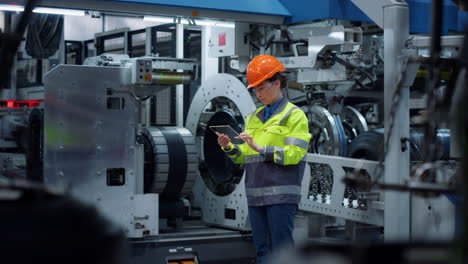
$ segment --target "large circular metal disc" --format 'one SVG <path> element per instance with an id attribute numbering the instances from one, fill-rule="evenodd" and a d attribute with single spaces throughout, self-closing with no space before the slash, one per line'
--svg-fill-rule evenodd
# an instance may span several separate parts
<path id="1" fill-rule="evenodd" d="M 200 164 L 211 164 L 214 162 L 205 162 L 206 158 L 210 159 L 211 155 L 205 155 L 204 150 L 206 150 L 205 137 L 206 125 L 213 121 L 212 119 L 217 115 L 216 113 L 207 117 L 205 111 L 208 105 L 221 98 L 221 101 L 232 102 L 236 108 L 236 112 L 240 112 L 242 124 L 248 115 L 254 112 L 256 108 L 251 96 L 243 83 L 233 76 L 228 74 L 218 74 L 205 81 L 195 94 L 188 112 L 186 123 L 186 127 L 192 134 L 196 136 L 197 147 L 201 153 L 200 158 Z M 229 191 L 223 190 L 220 194 L 216 191 L 220 189 L 220 179 L 223 179 L 223 175 L 213 175 L 208 179 L 203 179 L 205 185 L 216 195 L 227 195 L 234 190 L 237 186 L 232 186 L 228 188 L 221 188 Z M 223 172 L 218 167 L 212 168 L 203 168 L 202 165 L 201 169 L 209 170 L 211 174 Z M 219 146 L 215 145 L 217 140 L 210 140 L 209 144 L 213 144 L 220 151 Z M 234 118 L 226 118 L 225 122 L 227 124 Z M 232 185 L 232 182 L 226 182 L 225 185 Z M 227 112 L 229 112 L 229 106 L 226 104 Z M 221 124 L 218 119 L 215 124 Z M 224 155 L 222 152 L 218 154 Z"/>
<path id="2" fill-rule="evenodd" d="M 311 147 L 311 151 L 315 153 L 329 155 L 340 155 L 341 149 L 341 139 L 339 131 L 334 118 L 330 112 L 322 106 L 314 105 L 308 110 L 310 129 L 310 133 L 312 133 Z"/>
<path id="3" fill-rule="evenodd" d="M 228 74 L 217 74 L 204 82 L 200 87 L 194 96 L 188 112 L 186 123 L 186 127 L 192 134 L 196 134 L 196 131 L 200 117 L 207 104 L 213 99 L 217 97 L 226 97 L 235 103 L 245 119 L 249 114 L 256 110 L 256 107 L 248 91 L 243 83 L 233 76 Z"/>
<path id="4" fill-rule="evenodd" d="M 359 111 L 354 108 L 350 106 L 346 106 L 343 110 L 340 115 L 347 139 L 348 144 L 351 141 L 360 134 L 366 131 L 368 131 L 368 128 L 367 123 L 364 117 Z"/>

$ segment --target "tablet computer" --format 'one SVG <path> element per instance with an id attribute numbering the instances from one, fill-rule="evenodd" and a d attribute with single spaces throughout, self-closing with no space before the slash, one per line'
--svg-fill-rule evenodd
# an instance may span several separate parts
<path id="1" fill-rule="evenodd" d="M 227 135 L 231 140 L 232 143 L 238 144 L 243 142 L 243 140 L 237 138 L 235 138 L 239 136 L 239 133 L 230 126 L 228 125 L 218 125 L 214 126 L 209 126 L 210 129 L 214 132 L 218 132 L 218 133 Z"/>

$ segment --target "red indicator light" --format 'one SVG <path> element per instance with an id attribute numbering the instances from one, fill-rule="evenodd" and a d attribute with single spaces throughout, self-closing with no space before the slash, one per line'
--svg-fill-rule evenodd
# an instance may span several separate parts
<path id="1" fill-rule="evenodd" d="M 0 100 L 0 108 L 22 108 L 35 107 L 39 106 L 39 103 L 45 100 L 24 100 L 20 101 L 16 100 Z"/>

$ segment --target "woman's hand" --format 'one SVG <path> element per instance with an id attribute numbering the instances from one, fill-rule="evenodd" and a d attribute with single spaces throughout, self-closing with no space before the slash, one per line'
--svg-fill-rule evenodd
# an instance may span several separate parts
<path id="1" fill-rule="evenodd" d="M 216 132 L 215 133 L 218 137 L 218 139 L 217 140 L 219 145 L 225 149 L 230 149 L 231 147 L 231 141 L 229 137 L 227 135 Z"/>
<path id="2" fill-rule="evenodd" d="M 257 152 L 261 153 L 263 152 L 263 148 L 256 143 L 248 133 L 242 132 L 237 138 L 239 138 L 245 141 L 251 148 Z"/>

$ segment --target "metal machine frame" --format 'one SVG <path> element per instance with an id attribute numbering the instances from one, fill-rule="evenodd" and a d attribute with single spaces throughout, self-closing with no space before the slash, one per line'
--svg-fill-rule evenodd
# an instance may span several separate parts
<path id="1" fill-rule="evenodd" d="M 143 145 L 137 141 L 137 136 L 143 133 L 141 110 L 141 100 L 146 96 L 156 95 L 161 89 L 166 89 L 165 82 L 173 83 L 173 74 L 167 70 L 197 71 L 198 64 L 190 60 L 167 58 L 141 58 L 131 60 L 122 55 L 114 57 L 101 56 L 93 60 L 88 60 L 86 66 L 60 65 L 45 75 L 46 95 L 44 121 L 44 177 L 45 183 L 61 186 L 69 186 L 72 194 L 80 199 L 97 205 L 103 213 L 124 227 L 128 237 L 136 237 L 153 236 L 158 234 L 159 212 L 159 193 L 144 193 L 145 182 L 143 161 L 145 161 Z M 172 173 L 173 162 L 182 160 L 186 162 L 183 186 L 180 191 L 189 192 L 196 176 L 196 154 L 190 142 L 194 143 L 191 134 L 185 128 L 166 129 L 162 128 L 154 129 L 149 128 L 150 135 L 156 142 L 150 147 L 156 150 L 154 159 L 159 165 L 154 172 L 156 178 L 153 189 L 161 190 L 170 185 L 171 181 L 166 175 Z M 182 140 L 184 153 L 178 155 L 188 155 L 179 160 L 169 148 L 169 139 Z M 176 76 L 178 81 L 186 82 L 184 72 Z M 113 66 L 90 66 L 97 65 L 115 65 Z"/>
<path id="2" fill-rule="evenodd" d="M 358 160 L 340 157 L 307 153 L 305 160 L 308 164 L 326 164 L 331 167 L 333 174 L 333 180 L 332 191 L 330 195 L 330 203 L 312 200 L 309 196 L 309 188 L 311 180 L 310 168 L 306 172 L 303 179 L 301 192 L 302 198 L 298 208 L 303 211 L 327 215 L 363 223 L 372 224 L 378 226 L 384 226 L 384 213 L 383 208 L 384 202 L 378 199 L 369 204 L 367 210 L 361 210 L 344 206 L 344 201 L 345 185 L 342 181 L 345 177 L 347 173 L 343 168 L 351 168 L 357 171 L 364 170 L 371 176 L 371 182 L 378 180 L 378 173 L 381 169 L 376 161 Z"/>

